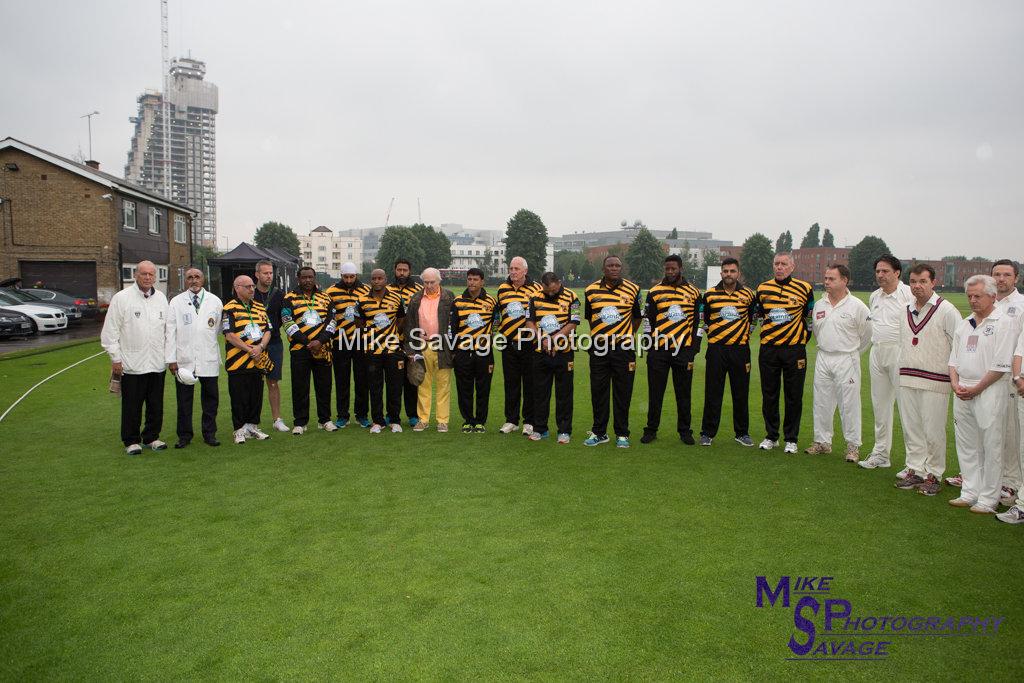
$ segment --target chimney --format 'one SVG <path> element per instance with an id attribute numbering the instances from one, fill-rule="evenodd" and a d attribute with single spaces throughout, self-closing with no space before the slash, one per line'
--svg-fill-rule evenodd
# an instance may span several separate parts
<path id="1" fill-rule="evenodd" d="M 99 170 L 100 166 L 99 162 L 95 160 L 86 160 L 85 163 L 87 166 L 95 170 Z"/>

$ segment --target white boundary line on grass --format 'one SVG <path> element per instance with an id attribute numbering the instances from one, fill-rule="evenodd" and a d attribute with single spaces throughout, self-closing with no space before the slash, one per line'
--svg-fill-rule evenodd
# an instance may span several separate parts
<path id="1" fill-rule="evenodd" d="M 28 390 L 19 398 L 2 414 L 0 414 L 0 421 L 3 421 L 6 416 L 24 399 L 34 390 L 46 382 L 60 374 L 74 367 L 105 353 L 105 351 L 101 351 L 74 363 L 60 370 L 39 382 Z"/>

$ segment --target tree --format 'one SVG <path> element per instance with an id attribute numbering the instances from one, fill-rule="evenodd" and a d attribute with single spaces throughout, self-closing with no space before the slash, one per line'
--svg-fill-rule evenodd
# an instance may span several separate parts
<path id="1" fill-rule="evenodd" d="M 849 259 L 849 266 L 852 278 L 851 287 L 871 289 L 875 286 L 874 264 L 877 258 L 883 255 L 891 253 L 885 242 L 876 236 L 868 235 L 850 250 Z"/>
<path id="2" fill-rule="evenodd" d="M 486 247 L 482 257 L 476 257 L 477 267 L 483 271 L 485 279 L 491 277 L 494 272 L 494 260 L 493 251 L 490 247 Z"/>
<path id="3" fill-rule="evenodd" d="M 776 242 L 776 253 L 784 253 L 791 252 L 793 248 L 793 238 L 792 233 L 788 230 L 782 232 Z"/>
<path id="4" fill-rule="evenodd" d="M 361 268 L 361 274 L 368 278 L 370 274 L 375 267 L 374 261 L 363 261 Z"/>
<path id="5" fill-rule="evenodd" d="M 451 243 L 447 236 L 430 226 L 422 224 L 414 224 L 408 228 L 417 239 L 423 252 L 423 258 L 422 267 L 448 268 L 451 264 Z"/>
<path id="6" fill-rule="evenodd" d="M 834 248 L 835 246 L 834 236 L 829 229 L 826 228 L 822 236 L 821 246 L 824 247 Z"/>
<path id="7" fill-rule="evenodd" d="M 427 267 L 425 255 L 417 237 L 410 228 L 403 226 L 392 226 L 387 228 L 381 237 L 376 259 L 377 267 L 383 269 L 390 277 L 393 272 L 394 263 L 398 258 L 403 258 L 411 262 L 413 273 L 422 272 L 423 268 Z"/>
<path id="8" fill-rule="evenodd" d="M 584 258 L 580 267 L 580 271 L 579 275 L 581 279 L 588 283 L 595 280 L 597 277 L 599 270 L 593 262 L 585 258 Z"/>
<path id="9" fill-rule="evenodd" d="M 547 229 L 538 215 L 526 209 L 521 209 L 507 222 L 506 236 L 505 240 L 506 264 L 510 262 L 513 257 L 520 256 L 526 260 L 533 273 L 538 274 L 545 270 L 546 258 L 546 251 L 548 240 Z"/>
<path id="10" fill-rule="evenodd" d="M 209 277 L 208 260 L 217 257 L 222 253 L 213 248 L 197 244 L 193 246 L 192 255 L 192 265 L 197 268 L 203 271 L 208 281 Z"/>
<path id="11" fill-rule="evenodd" d="M 554 272 L 564 281 L 573 281 L 581 278 L 584 264 L 586 261 L 585 256 L 580 252 L 568 250 L 558 250 L 554 256 Z"/>
<path id="12" fill-rule="evenodd" d="M 630 278 L 642 287 L 645 287 L 662 274 L 663 270 L 662 262 L 664 257 L 664 252 L 661 244 L 646 227 L 641 227 L 630 245 L 625 256 L 625 260 L 629 273 Z"/>
<path id="13" fill-rule="evenodd" d="M 676 240 L 679 239 L 678 230 L 677 228 L 673 228 L 669 235 L 668 234 L 668 239 L 672 240 Z"/>
<path id="14" fill-rule="evenodd" d="M 299 239 L 289 226 L 275 221 L 269 221 L 261 225 L 254 235 L 254 244 L 260 248 L 275 248 L 295 256 L 301 256 Z"/>
<path id="15" fill-rule="evenodd" d="M 682 246 L 679 255 L 682 260 L 682 274 L 689 282 L 696 282 L 699 276 L 700 267 L 698 262 L 696 256 L 691 253 L 690 241 L 686 240 Z"/>
<path id="16" fill-rule="evenodd" d="M 800 248 L 815 248 L 821 246 L 820 237 L 820 227 L 818 223 L 814 223 L 808 230 L 801 243 Z"/>
<path id="17" fill-rule="evenodd" d="M 707 280 L 707 268 L 710 266 L 720 266 L 721 262 L 721 254 L 713 250 L 705 250 L 694 284 L 700 288 L 705 289 L 711 284 Z"/>
<path id="18" fill-rule="evenodd" d="M 747 238 L 743 245 L 740 260 L 745 282 L 754 287 L 759 283 L 767 280 L 773 276 L 773 265 L 774 255 L 771 240 L 762 233 L 756 233 Z"/>

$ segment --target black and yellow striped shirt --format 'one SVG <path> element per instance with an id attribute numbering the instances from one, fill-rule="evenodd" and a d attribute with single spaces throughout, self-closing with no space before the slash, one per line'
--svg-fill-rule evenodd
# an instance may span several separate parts
<path id="1" fill-rule="evenodd" d="M 401 298 L 403 306 L 407 306 L 414 295 L 423 290 L 423 284 L 414 281 L 410 278 L 409 282 L 404 285 L 392 284 L 388 285 L 388 287 L 399 294 Z"/>
<path id="2" fill-rule="evenodd" d="M 360 322 L 357 316 L 357 310 L 359 298 L 369 293 L 369 286 L 360 282 L 357 278 L 352 287 L 347 287 L 341 282 L 336 283 L 327 289 L 326 294 L 330 297 L 339 336 L 344 335 L 349 338 L 353 338 L 360 327 Z"/>
<path id="3" fill-rule="evenodd" d="M 470 350 L 490 348 L 490 339 L 496 312 L 497 303 L 495 298 L 489 295 L 485 290 L 481 290 L 477 297 L 473 298 L 467 289 L 463 294 L 455 298 L 452 304 L 450 316 L 450 328 L 456 349 Z"/>
<path id="4" fill-rule="evenodd" d="M 530 300 L 534 297 L 542 294 L 542 287 L 540 283 L 527 278 L 519 288 L 513 286 L 509 278 L 499 286 L 496 296 L 499 318 L 499 324 L 498 333 L 509 339 L 517 339 L 519 334 L 523 329 L 527 319 Z"/>
<path id="5" fill-rule="evenodd" d="M 806 344 L 810 336 L 807 318 L 812 311 L 814 302 L 812 286 L 808 282 L 790 277 L 780 282 L 773 279 L 760 284 L 756 291 L 758 314 L 763 318 L 760 333 L 760 344 L 770 346 L 793 346 Z"/>
<path id="6" fill-rule="evenodd" d="M 615 345 L 632 345 L 634 337 L 634 322 L 642 317 L 640 302 L 640 287 L 635 283 L 624 279 L 616 286 L 612 286 L 602 278 L 586 287 L 584 293 L 585 315 L 589 323 L 591 337 L 606 336 Z"/>
<path id="7" fill-rule="evenodd" d="M 570 323 L 580 324 L 580 303 L 578 298 L 572 290 L 563 287 L 555 296 L 549 296 L 543 292 L 530 299 L 529 306 L 528 319 L 536 325 L 539 337 L 549 337 Z M 575 333 L 575 328 L 569 335 L 554 339 L 555 351 L 572 353 L 574 349 Z M 536 350 L 543 353 L 543 350 L 538 342 Z"/>
<path id="8" fill-rule="evenodd" d="M 244 304 L 235 297 L 223 306 L 222 319 L 222 330 L 223 334 L 234 333 L 249 347 L 257 345 L 266 331 L 271 330 L 265 306 L 253 299 L 249 304 Z M 257 365 L 248 353 L 226 341 L 225 367 L 228 373 L 259 372 Z"/>
<path id="9" fill-rule="evenodd" d="M 653 349 L 670 350 L 692 346 L 699 342 L 696 332 L 701 295 L 698 288 L 681 278 L 679 284 L 669 284 L 663 281 L 650 289 L 647 295 L 643 313 L 650 323 L 650 335 L 654 342 Z"/>
<path id="10" fill-rule="evenodd" d="M 707 340 L 709 344 L 736 345 L 749 345 L 751 324 L 756 315 L 755 292 L 749 288 L 738 284 L 732 293 L 727 292 L 721 282 L 716 286 L 707 290 L 703 298 L 703 311 L 704 321 L 707 327 Z"/>
<path id="11" fill-rule="evenodd" d="M 360 298 L 356 314 L 364 321 L 363 336 L 364 349 L 372 355 L 399 352 L 400 341 L 398 320 L 405 317 L 405 306 L 400 293 L 396 290 L 388 287 L 379 301 L 371 291 Z"/>
<path id="12" fill-rule="evenodd" d="M 291 343 L 291 351 L 297 351 L 307 346 L 310 341 L 317 339 L 324 344 L 330 345 L 336 326 L 332 313 L 333 309 L 331 299 L 326 293 L 315 288 L 310 295 L 294 290 L 287 292 L 284 296 L 281 315 L 282 324 Z"/>

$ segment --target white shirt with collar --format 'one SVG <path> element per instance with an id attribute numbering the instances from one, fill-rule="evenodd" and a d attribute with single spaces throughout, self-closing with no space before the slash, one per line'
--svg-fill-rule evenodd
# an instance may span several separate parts
<path id="1" fill-rule="evenodd" d="M 1010 318 L 1018 335 L 1024 325 L 1024 295 L 1015 288 L 1010 294 L 995 303 L 996 308 L 1002 312 L 1004 316 Z"/>
<path id="2" fill-rule="evenodd" d="M 165 362 L 178 364 L 182 368 L 192 370 L 197 377 L 217 377 L 221 368 L 219 329 L 223 306 L 220 298 L 203 288 L 195 296 L 191 290 L 187 290 L 174 297 L 170 302 L 166 329 Z M 194 296 L 199 300 L 198 311 L 194 303 Z"/>
<path id="3" fill-rule="evenodd" d="M 1005 373 L 1010 372 L 1014 345 L 1016 341 L 1012 320 L 1004 315 L 998 308 L 994 308 L 991 314 L 983 320 L 977 321 L 974 314 L 963 320 L 956 331 L 949 361 L 949 366 L 957 370 L 961 385 L 968 387 L 978 384 L 988 371 Z"/>
<path id="4" fill-rule="evenodd" d="M 816 301 L 812 313 L 814 335 L 817 340 L 818 350 L 829 353 L 860 353 L 870 345 L 872 329 L 868 307 L 858 298 L 848 293 L 833 306 L 827 294 Z"/>
<path id="5" fill-rule="evenodd" d="M 881 288 L 875 290 L 869 297 L 872 331 L 871 340 L 873 344 L 898 343 L 900 339 L 900 328 L 904 323 L 907 307 L 915 303 L 911 288 L 900 280 L 895 290 L 889 294 L 885 293 Z"/>
<path id="6" fill-rule="evenodd" d="M 164 293 L 154 287 L 149 293 L 144 293 L 136 283 L 118 292 L 112 297 L 105 318 L 100 339 L 112 362 L 122 363 L 124 373 L 132 375 L 160 372 L 164 372 L 165 323 L 167 318 L 168 304 Z"/>

